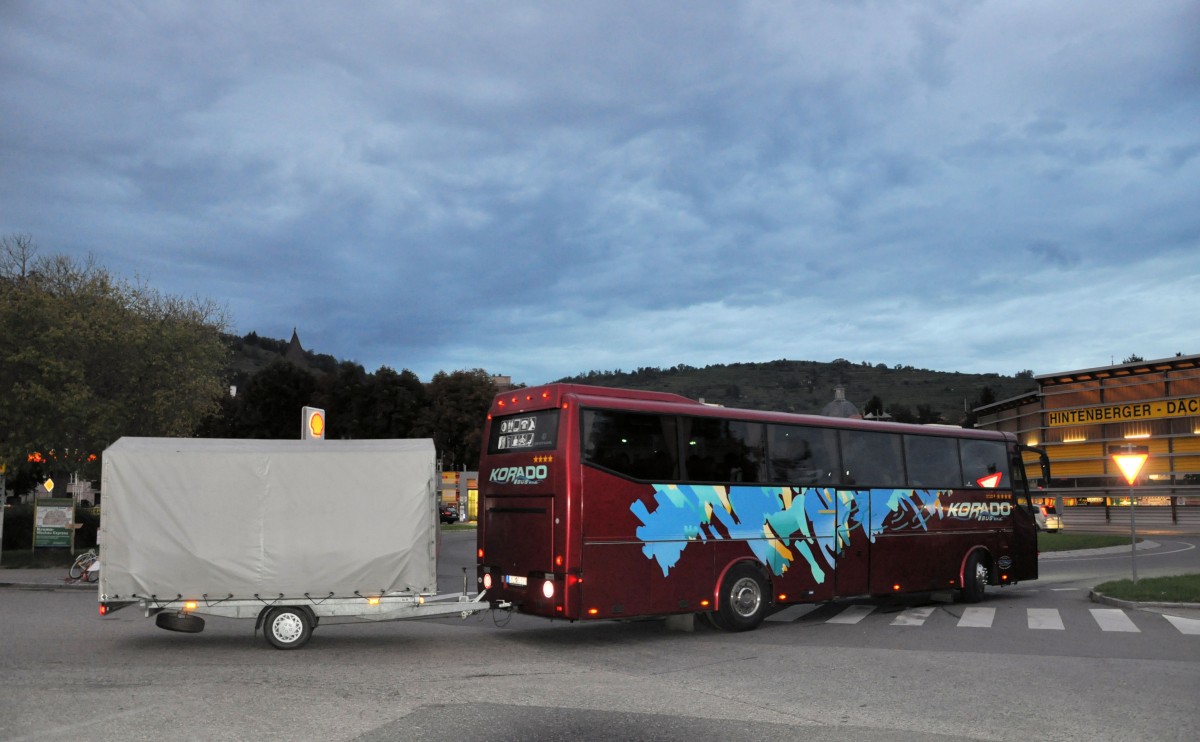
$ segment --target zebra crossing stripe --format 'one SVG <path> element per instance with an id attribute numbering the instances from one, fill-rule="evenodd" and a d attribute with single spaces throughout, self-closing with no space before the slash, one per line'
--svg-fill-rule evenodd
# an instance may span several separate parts
<path id="1" fill-rule="evenodd" d="M 1177 630 L 1186 635 L 1200 635 L 1200 619 L 1194 619 L 1165 615 L 1163 617 L 1174 626 Z"/>
<path id="2" fill-rule="evenodd" d="M 1089 610 L 1102 630 L 1108 632 L 1120 632 L 1141 633 L 1138 628 L 1124 611 L 1120 609 L 1104 609 L 1094 608 Z"/>
<path id="3" fill-rule="evenodd" d="M 899 614 L 891 623 L 891 625 L 900 626 L 922 626 L 936 608 L 930 606 L 907 609 Z"/>
<path id="4" fill-rule="evenodd" d="M 1060 615 L 1057 609 L 1043 609 L 1031 608 L 1027 610 L 1028 629 L 1051 630 L 1064 630 L 1064 626 Z"/>
<path id="5" fill-rule="evenodd" d="M 991 628 L 994 620 L 996 609 L 993 607 L 967 607 L 957 625 L 959 628 Z"/>
<path id="6" fill-rule="evenodd" d="M 837 615 L 829 619 L 826 623 L 843 624 L 856 624 L 863 620 L 865 617 L 875 610 L 875 606 L 871 605 L 851 605 Z"/>
<path id="7" fill-rule="evenodd" d="M 780 622 L 793 622 L 814 611 L 820 607 L 820 604 L 800 604 L 790 606 L 771 615 L 766 617 L 765 621 Z"/>

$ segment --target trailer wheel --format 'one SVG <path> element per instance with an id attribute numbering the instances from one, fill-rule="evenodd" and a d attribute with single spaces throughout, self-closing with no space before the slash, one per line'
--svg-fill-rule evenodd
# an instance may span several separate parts
<path id="1" fill-rule="evenodd" d="M 718 609 L 714 618 L 719 627 L 728 631 L 747 631 L 755 628 L 764 620 L 768 607 L 768 595 L 766 583 L 760 572 L 749 564 L 741 563 L 733 566 L 726 575 L 719 594 Z"/>
<path id="2" fill-rule="evenodd" d="M 981 555 L 981 551 L 975 551 L 968 557 L 963 574 L 963 586 L 960 596 L 963 603 L 979 603 L 984 597 L 985 590 L 990 580 L 990 570 L 987 562 Z"/>
<path id="3" fill-rule="evenodd" d="M 193 615 L 187 615 L 171 612 L 163 612 L 156 615 L 156 625 L 160 628 L 171 631 L 186 633 L 198 633 L 202 631 L 205 623 L 203 618 Z"/>
<path id="4" fill-rule="evenodd" d="M 302 608 L 290 607 L 277 607 L 269 610 L 266 616 L 263 628 L 266 641 L 277 649 L 296 649 L 302 647 L 311 637 L 313 626 L 307 611 Z"/>

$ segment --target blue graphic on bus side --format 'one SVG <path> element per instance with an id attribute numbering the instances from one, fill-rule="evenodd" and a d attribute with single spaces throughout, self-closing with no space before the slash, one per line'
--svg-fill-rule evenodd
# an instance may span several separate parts
<path id="1" fill-rule="evenodd" d="M 927 530 L 931 518 L 948 515 L 940 499 L 946 492 L 931 490 L 894 489 L 876 490 L 841 490 L 820 488 L 655 484 L 655 510 L 651 513 L 642 501 L 635 501 L 630 509 L 642 524 L 635 530 L 645 556 L 657 562 L 665 577 L 691 541 L 744 539 L 757 558 L 775 574 L 780 576 L 801 557 L 817 583 L 825 583 L 856 528 L 867 528 L 867 537 L 873 542 L 887 522 L 889 531 Z"/>

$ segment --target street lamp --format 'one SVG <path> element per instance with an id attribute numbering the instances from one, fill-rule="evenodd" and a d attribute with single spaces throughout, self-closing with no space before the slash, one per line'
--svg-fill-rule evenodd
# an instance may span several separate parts
<path id="1" fill-rule="evenodd" d="M 1135 492 L 1134 487 L 1139 474 L 1149 455 L 1149 447 L 1126 444 L 1118 446 L 1109 446 L 1109 453 L 1116 464 L 1121 471 L 1130 487 L 1131 552 L 1132 582 L 1137 583 L 1136 558 Z"/>

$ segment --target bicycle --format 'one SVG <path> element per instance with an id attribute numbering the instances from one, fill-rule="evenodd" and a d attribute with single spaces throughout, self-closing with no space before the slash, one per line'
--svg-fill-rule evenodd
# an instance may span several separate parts
<path id="1" fill-rule="evenodd" d="M 91 568 L 98 560 L 98 554 L 94 548 L 84 553 L 80 554 L 72 565 L 69 570 L 69 579 L 77 581 L 82 580 L 86 582 L 94 582 L 98 580 L 99 570 Z"/>

